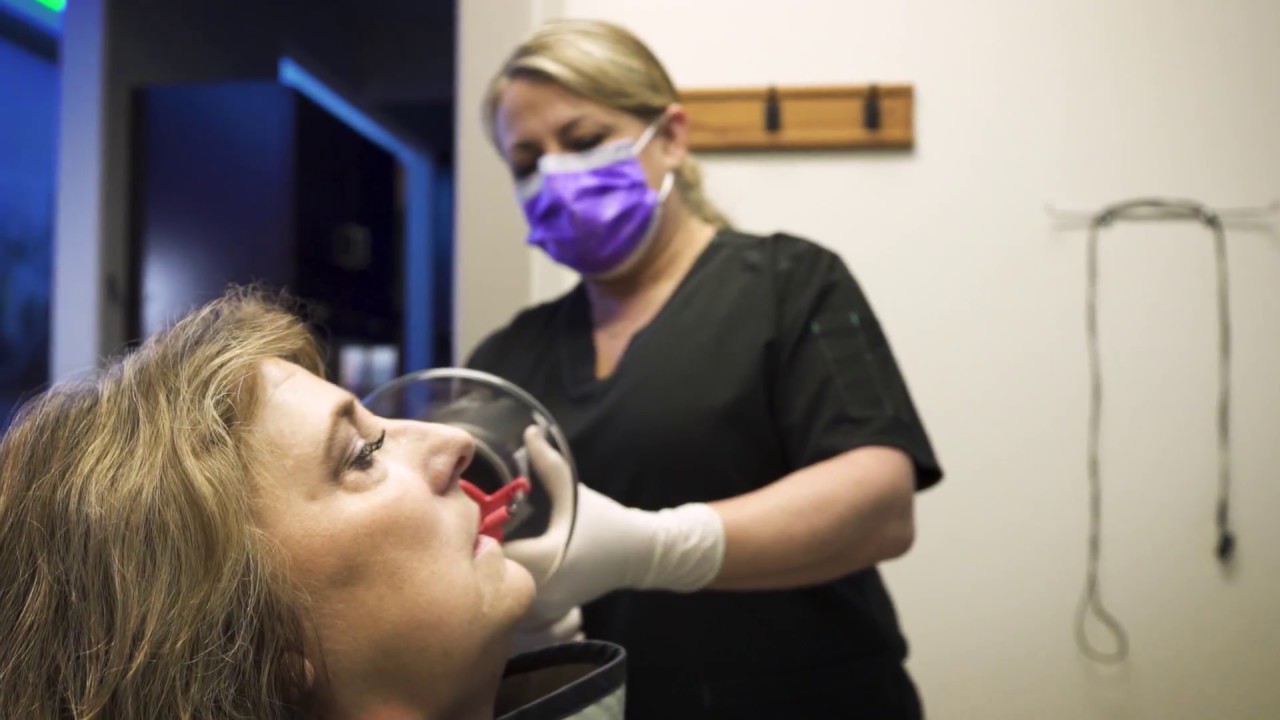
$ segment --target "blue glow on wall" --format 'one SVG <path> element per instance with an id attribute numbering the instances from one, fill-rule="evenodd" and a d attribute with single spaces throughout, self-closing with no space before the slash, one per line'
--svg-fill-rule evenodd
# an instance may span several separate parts
<path id="1" fill-rule="evenodd" d="M 9 14 L 38 28 L 54 34 L 60 34 L 62 26 L 62 18 L 66 0 L 0 0 L 0 12 Z"/>
<path id="2" fill-rule="evenodd" d="M 433 293 L 432 220 L 431 200 L 433 196 L 435 176 L 434 164 L 424 151 L 398 136 L 294 60 L 286 57 L 280 60 L 278 74 L 279 81 L 303 94 L 369 140 L 395 156 L 405 169 L 405 191 L 404 316 L 402 360 L 406 372 L 431 366 L 434 340 L 432 306 Z"/>
<path id="3" fill-rule="evenodd" d="M 0 108 L 7 109 L 0 113 L 0 429 L 6 427 L 17 400 L 35 391 L 47 381 L 52 269 L 52 230 L 54 210 L 58 91 L 58 70 L 53 64 L 0 38 Z M 21 112 L 9 112 L 7 108 L 21 108 Z"/>

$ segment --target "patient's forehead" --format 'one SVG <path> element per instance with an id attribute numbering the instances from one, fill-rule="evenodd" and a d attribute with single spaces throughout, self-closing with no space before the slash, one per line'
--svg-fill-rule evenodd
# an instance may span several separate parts
<path id="1" fill-rule="evenodd" d="M 331 467 L 343 444 L 355 438 L 350 416 L 338 412 L 353 399 L 348 392 L 320 378 L 303 367 L 283 360 L 271 359 L 262 362 L 260 368 L 262 387 L 259 404 L 252 423 L 261 442 L 259 460 L 262 473 L 258 480 L 260 489 L 269 491 L 261 497 L 278 510 L 287 509 L 289 503 L 299 498 L 310 499 L 328 490 Z"/>
<path id="2" fill-rule="evenodd" d="M 261 363 L 260 372 L 264 381 L 264 397 L 270 397 L 285 384 L 293 380 L 310 376 L 314 378 L 306 369 L 294 363 L 278 358 L 269 358 Z"/>
<path id="3" fill-rule="evenodd" d="M 278 359 L 270 359 L 261 363 L 262 393 L 253 423 L 272 446 L 272 450 L 286 455 L 304 453 L 309 455 L 323 452 L 321 445 L 329 434 L 329 427 L 337 409 L 351 400 L 350 393 L 320 378 L 299 365 Z"/>
<path id="4" fill-rule="evenodd" d="M 258 413 L 259 420 L 284 413 L 326 413 L 336 405 L 349 402 L 353 399 L 350 393 L 314 374 L 302 366 L 284 360 L 272 358 L 261 362 L 262 393 Z"/>

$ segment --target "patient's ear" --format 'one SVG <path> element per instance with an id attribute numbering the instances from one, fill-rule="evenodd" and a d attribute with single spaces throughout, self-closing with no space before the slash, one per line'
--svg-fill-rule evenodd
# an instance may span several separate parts
<path id="1" fill-rule="evenodd" d="M 300 711 L 310 713 L 307 717 L 318 716 L 315 713 L 326 704 L 325 698 L 326 690 L 321 687 L 322 681 L 314 663 L 300 652 L 288 652 L 282 660 L 282 670 L 287 673 L 290 686 L 286 689 L 290 694 L 286 701 L 295 704 Z"/>

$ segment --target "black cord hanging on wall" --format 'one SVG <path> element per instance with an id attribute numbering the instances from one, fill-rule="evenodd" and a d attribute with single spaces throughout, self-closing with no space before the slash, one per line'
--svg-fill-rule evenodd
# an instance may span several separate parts
<path id="1" fill-rule="evenodd" d="M 1098 248 L 1101 231 L 1121 220 L 1194 220 L 1205 226 L 1213 235 L 1217 283 L 1219 369 L 1217 414 L 1218 490 L 1214 518 L 1216 529 L 1215 555 L 1222 565 L 1229 566 L 1235 556 L 1236 540 L 1230 519 L 1231 466 L 1230 462 L 1231 366 L 1231 323 L 1229 305 L 1229 282 L 1223 214 L 1194 201 L 1144 198 L 1112 205 L 1093 215 L 1050 212 L 1062 220 L 1085 220 L 1088 228 L 1085 317 L 1090 377 L 1090 402 L 1087 459 L 1090 516 L 1086 580 L 1076 615 L 1075 632 L 1077 644 L 1084 655 L 1093 661 L 1110 664 L 1123 662 L 1129 654 L 1129 640 L 1124 627 L 1102 602 L 1099 575 L 1101 556 L 1101 483 L 1100 440 L 1102 424 L 1103 391 L 1098 332 Z M 1088 637 L 1086 626 L 1090 614 L 1113 635 L 1114 644 L 1111 650 L 1099 649 Z M 1259 217 L 1274 212 L 1279 206 L 1273 204 L 1270 208 L 1232 211 L 1232 216 Z"/>

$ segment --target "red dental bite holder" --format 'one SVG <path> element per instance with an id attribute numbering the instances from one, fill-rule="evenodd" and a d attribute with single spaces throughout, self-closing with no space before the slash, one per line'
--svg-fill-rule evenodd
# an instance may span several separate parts
<path id="1" fill-rule="evenodd" d="M 492 494 L 488 494 L 468 481 L 461 480 L 460 485 L 466 495 L 480 507 L 480 534 L 486 535 L 501 543 L 503 539 L 503 527 L 510 519 L 513 504 L 521 497 L 529 492 L 531 487 L 529 481 L 523 477 L 518 477 Z"/>

